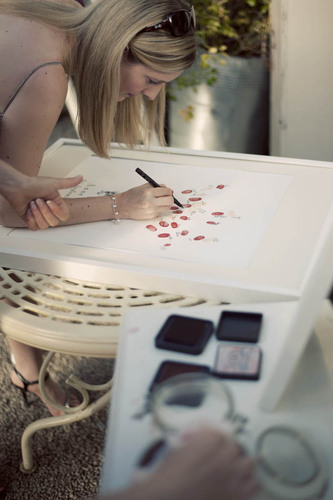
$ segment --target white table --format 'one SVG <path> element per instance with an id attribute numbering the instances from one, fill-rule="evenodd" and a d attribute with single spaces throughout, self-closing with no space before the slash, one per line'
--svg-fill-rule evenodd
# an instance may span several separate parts
<path id="1" fill-rule="evenodd" d="M 0 254 L 2 266 L 104 284 L 116 283 L 123 286 L 147 289 L 234 303 L 297 300 L 302 293 L 303 285 L 312 257 L 321 241 L 321 235 L 333 198 L 333 163 L 230 153 L 204 152 L 155 147 L 148 151 L 142 147 L 132 151 L 113 144 L 112 161 L 103 163 L 109 172 L 104 181 L 106 189 L 122 190 L 122 182 L 126 182 L 126 189 L 140 184 L 142 180 L 135 172 L 135 167 L 139 166 L 148 172 L 157 164 L 172 176 L 174 172 L 181 174 L 181 167 L 202 170 L 202 187 L 206 187 L 207 168 L 211 171 L 225 171 L 244 178 L 261 176 L 290 177 L 290 183 L 286 192 L 257 246 L 248 266 L 228 265 L 220 261 L 217 265 L 211 261 L 206 245 L 205 250 L 207 257 L 204 261 L 192 262 L 166 256 L 148 255 L 143 252 L 125 251 L 110 247 L 96 247 L 92 236 L 88 246 L 66 242 L 63 232 L 91 234 L 95 225 L 83 225 L 34 233 L 30 232 L 9 231 L 5 228 L 0 228 Z M 78 140 L 59 140 L 46 152 L 41 169 L 41 175 L 70 175 L 73 170 L 79 171 L 81 162 L 89 163 L 92 179 L 96 176 L 98 159 Z M 115 228 L 109 221 L 104 221 L 105 233 L 112 235 Z M 237 244 L 232 241 L 229 245 L 237 252 Z M 165 174 L 159 174 L 158 180 Z M 246 226 L 246 232 L 252 229 Z"/>
<path id="2" fill-rule="evenodd" d="M 233 393 L 237 412 L 246 415 L 249 419 L 247 426 L 247 440 L 251 447 L 259 434 L 267 427 L 278 424 L 288 425 L 302 432 L 308 439 L 326 458 L 331 478 L 333 478 L 333 395 L 333 312 L 331 304 L 325 300 L 315 325 L 316 334 L 311 337 L 303 356 L 280 403 L 274 412 L 266 412 L 260 409 L 260 398 L 272 373 L 275 358 L 279 353 L 297 306 L 297 302 L 222 306 L 217 307 L 187 308 L 182 314 L 211 319 L 216 322 L 222 309 L 263 312 L 264 316 L 259 343 L 263 352 L 261 376 L 260 381 L 225 381 Z M 152 435 L 152 416 L 148 414 L 140 419 L 132 418 L 142 407 L 148 387 L 160 363 L 165 359 L 212 365 L 214 359 L 217 340 L 213 336 L 202 355 L 195 356 L 156 349 L 153 342 L 153 338 L 169 314 L 178 310 L 161 311 L 156 309 L 152 311 L 130 311 L 124 318 L 116 365 L 114 389 L 105 445 L 105 460 L 102 481 L 102 492 L 113 491 L 124 488 L 130 482 L 138 458 L 151 439 Z M 332 481 L 324 499 L 329 500 L 333 498 L 333 486 Z"/>
<path id="3" fill-rule="evenodd" d="M 41 241 L 29 231 L 16 238 L 7 228 L 0 228 L 0 249 L 1 265 L 25 274 L 20 286 L 15 279 L 7 283 L 7 269 L 3 268 L 2 296 L 13 300 L 18 307 L 11 307 L 1 302 L 1 325 L 4 332 L 17 340 L 24 340 L 34 346 L 57 351 L 96 355 L 113 355 L 117 342 L 119 320 L 111 313 L 104 313 L 99 298 L 87 301 L 90 319 L 81 322 L 87 311 L 82 312 L 80 299 L 73 307 L 73 301 L 64 299 L 62 292 L 64 287 L 76 288 L 80 288 L 85 298 L 87 289 L 97 283 L 100 291 L 106 292 L 108 305 L 113 307 L 114 298 L 108 287 L 113 283 L 129 292 L 129 302 L 139 297 L 132 297 L 132 289 L 150 290 L 151 297 L 158 296 L 160 291 L 172 295 L 160 301 L 167 307 L 173 300 L 197 303 L 207 300 L 214 304 L 223 302 L 247 303 L 300 300 L 311 269 L 315 267 L 315 277 L 331 271 L 332 243 L 326 236 L 332 226 L 333 163 L 210 152 L 199 153 L 194 151 L 153 148 L 150 152 L 141 148 L 131 151 L 114 145 L 110 171 L 119 172 L 120 166 L 126 170 L 126 176 L 134 175 L 133 164 L 152 166 L 157 162 L 172 170 L 181 166 L 217 169 L 224 168 L 240 173 L 292 176 L 290 186 L 264 234 L 248 267 L 220 265 L 212 266 L 208 258 L 201 264 L 174 259 L 152 258 L 144 254 L 136 255 L 129 252 L 68 243 L 59 238 L 55 241 Z M 46 153 L 41 170 L 42 175 L 67 175 L 83 161 L 95 162 L 94 156 L 79 140 L 60 140 Z M 50 279 L 57 292 L 49 290 Z M 320 299 L 323 285 L 320 281 L 318 286 Z M 80 338 L 83 331 L 85 342 Z M 113 183 L 117 176 L 111 175 Z M 143 302 L 148 296 L 143 293 Z M 66 329 L 65 336 L 59 334 Z M 65 322 L 68 328 L 63 328 Z"/>

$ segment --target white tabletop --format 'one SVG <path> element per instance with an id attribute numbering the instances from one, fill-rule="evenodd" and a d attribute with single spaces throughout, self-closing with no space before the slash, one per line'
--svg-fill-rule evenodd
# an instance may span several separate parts
<path id="1" fill-rule="evenodd" d="M 133 150 L 113 145 L 111 161 L 98 159 L 79 140 L 60 140 L 45 153 L 40 175 L 56 176 L 84 173 L 86 181 L 95 185 L 98 178 L 106 189 L 122 191 L 140 184 L 142 180 L 134 171 L 138 166 L 161 182 L 170 181 L 175 192 L 183 197 L 180 179 L 192 182 L 189 169 L 202 179 L 197 187 L 208 189 L 207 184 L 218 174 L 227 188 L 220 193 L 230 193 L 234 199 L 226 209 L 224 198 L 218 198 L 218 205 L 228 216 L 215 225 L 211 219 L 201 225 L 200 240 L 181 244 L 184 235 L 177 229 L 168 235 L 173 238 L 171 248 L 156 243 L 161 241 L 155 233 L 134 223 L 139 235 L 135 239 L 133 229 L 126 230 L 134 221 L 124 221 L 116 226 L 109 221 L 54 228 L 46 231 L 34 232 L 16 229 L 0 228 L 0 254 L 2 266 L 105 284 L 116 283 L 125 286 L 235 303 L 297 300 L 301 295 L 305 278 L 313 256 L 322 245 L 321 236 L 333 198 L 333 163 L 218 152 L 202 152 L 169 148 L 138 148 Z M 284 179 L 290 181 L 280 201 L 273 204 L 271 189 Z M 223 251 L 228 248 L 229 259 L 223 260 L 218 251 L 230 229 L 242 238 L 235 237 L 230 233 L 227 244 L 223 243 Z M 228 260 L 238 254 L 250 259 L 247 264 Z M 206 228 L 215 228 L 220 234 L 219 238 L 209 237 Z M 147 241 L 148 248 L 144 251 L 138 251 L 135 242 Z M 252 183 L 260 191 L 249 204 L 248 197 L 252 192 Z M 189 228 L 197 229 L 197 220 L 191 216 Z M 257 223 L 268 211 L 271 215 L 257 227 Z M 240 210 L 236 209 L 239 200 L 247 204 Z M 109 240 L 98 243 L 97 233 Z M 189 249 L 184 259 L 178 251 Z M 249 253 L 250 240 L 254 248 Z M 195 237 L 190 230 L 189 238 Z M 213 211 L 210 215 L 221 213 Z"/>
<path id="2" fill-rule="evenodd" d="M 275 412 L 266 412 L 260 409 L 260 399 L 272 374 L 274 361 L 280 352 L 297 306 L 297 302 L 223 306 L 202 308 L 187 308 L 182 314 L 210 319 L 216 323 L 222 310 L 226 309 L 258 312 L 262 312 L 264 316 L 259 342 L 263 355 L 260 381 L 225 381 L 234 396 L 236 411 L 248 417 L 246 438 L 250 449 L 261 432 L 268 427 L 279 424 L 289 426 L 301 432 L 323 456 L 329 466 L 329 474 L 333 479 L 333 426 L 332 421 L 333 399 L 333 313 L 331 303 L 325 301 L 318 317 L 315 327 L 316 334 L 312 336 L 279 404 Z M 121 489 L 130 483 L 137 459 L 152 438 L 152 419 L 150 413 L 138 420 L 132 417 L 142 408 L 149 385 L 160 363 L 165 359 L 209 365 L 213 365 L 217 343 L 215 336 L 211 338 L 203 353 L 197 356 L 156 349 L 153 339 L 168 315 L 180 311 L 171 309 L 166 311 L 156 309 L 152 311 L 132 311 L 125 314 L 116 364 L 115 382 L 105 447 L 105 460 L 102 487 L 103 492 Z M 325 496 L 326 500 L 333 499 L 333 486 L 331 483 Z"/>

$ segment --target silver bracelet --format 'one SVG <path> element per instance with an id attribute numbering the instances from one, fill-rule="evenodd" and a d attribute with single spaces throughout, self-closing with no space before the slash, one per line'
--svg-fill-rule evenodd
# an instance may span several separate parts
<path id="1" fill-rule="evenodd" d="M 119 215 L 116 198 L 115 194 L 110 194 L 112 201 L 112 210 L 113 208 L 114 217 L 113 221 L 115 224 L 119 224 L 120 222 Z"/>

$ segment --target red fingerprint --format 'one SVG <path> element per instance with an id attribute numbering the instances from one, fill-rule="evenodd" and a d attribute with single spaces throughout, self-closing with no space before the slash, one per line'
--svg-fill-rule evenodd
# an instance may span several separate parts
<path id="1" fill-rule="evenodd" d="M 222 184 L 221 184 L 217 186 L 217 189 L 222 189 L 226 186 Z"/>
<path id="2" fill-rule="evenodd" d="M 171 246 L 171 244 L 169 243 L 167 243 L 162 246 L 167 247 Z"/>
<path id="3" fill-rule="evenodd" d="M 175 222 L 172 222 L 171 225 L 172 228 L 177 228 L 178 226 L 179 225 Z"/>
<path id="4" fill-rule="evenodd" d="M 175 205 L 176 206 L 172 206 L 171 209 L 172 211 L 179 210 L 179 207 Z"/>
<path id="5" fill-rule="evenodd" d="M 190 204 L 183 204 L 184 208 L 189 208 L 193 205 Z"/>
<path id="6" fill-rule="evenodd" d="M 219 224 L 217 222 L 213 221 L 207 221 L 207 224 L 215 225 Z"/>
<path id="7" fill-rule="evenodd" d="M 163 227 L 168 227 L 169 225 L 169 223 L 165 221 L 161 221 L 160 220 L 159 225 Z"/>
<path id="8" fill-rule="evenodd" d="M 185 236 L 190 232 L 187 230 L 183 230 L 183 232 L 182 230 L 180 234 L 184 236 Z"/>
<path id="9" fill-rule="evenodd" d="M 182 194 L 188 194 L 192 193 L 192 190 L 189 189 L 187 190 L 182 191 Z"/>
<path id="10" fill-rule="evenodd" d="M 194 240 L 197 241 L 201 240 L 205 238 L 205 236 L 201 235 L 196 237 L 195 236 Z"/>
<path id="11" fill-rule="evenodd" d="M 184 212 L 181 210 L 174 210 L 173 213 L 178 214 L 180 214 Z"/>
<path id="12" fill-rule="evenodd" d="M 220 216 L 224 214 L 224 212 L 212 212 L 212 214 L 210 215 L 216 216 Z"/>
<path id="13" fill-rule="evenodd" d="M 186 216 L 180 216 L 180 219 L 183 220 L 188 220 L 188 217 Z"/>
<path id="14" fill-rule="evenodd" d="M 202 200 L 202 198 L 200 197 L 193 197 L 188 199 L 190 200 L 188 201 L 196 202 Z"/>
<path id="15" fill-rule="evenodd" d="M 146 228 L 151 231 L 153 232 L 157 230 L 157 228 L 155 226 L 151 225 L 147 225 Z"/>
<path id="16" fill-rule="evenodd" d="M 162 233 L 158 234 L 158 237 L 161 238 L 166 238 L 170 236 L 170 234 L 168 233 Z"/>

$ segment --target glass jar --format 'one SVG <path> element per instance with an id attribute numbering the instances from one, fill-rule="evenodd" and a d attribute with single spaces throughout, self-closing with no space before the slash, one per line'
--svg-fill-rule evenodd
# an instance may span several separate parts
<path id="1" fill-rule="evenodd" d="M 153 417 L 153 425 L 163 434 L 169 435 L 173 433 L 189 430 L 204 424 L 216 426 L 226 431 L 234 433 L 235 429 L 235 420 L 234 403 L 232 395 L 229 389 L 221 380 L 205 374 L 193 373 L 189 373 L 172 377 L 156 387 L 151 396 L 151 409 Z"/>

